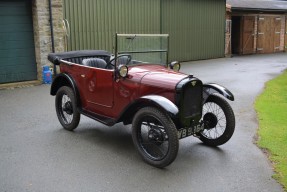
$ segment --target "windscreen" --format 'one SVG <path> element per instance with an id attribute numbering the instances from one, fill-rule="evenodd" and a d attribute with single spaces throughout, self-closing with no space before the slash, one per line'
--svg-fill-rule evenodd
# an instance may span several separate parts
<path id="1" fill-rule="evenodd" d="M 132 62 L 131 60 L 130 64 L 140 64 L 138 63 L 147 64 L 160 64 L 165 65 L 167 64 L 168 54 L 168 35 L 160 34 L 153 35 L 139 34 L 117 34 L 116 43 L 117 50 L 117 55 L 127 54 L 131 56 Z"/>

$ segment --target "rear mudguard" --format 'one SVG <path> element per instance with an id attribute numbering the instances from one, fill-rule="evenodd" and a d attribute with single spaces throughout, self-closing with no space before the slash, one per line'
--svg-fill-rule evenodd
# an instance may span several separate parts
<path id="1" fill-rule="evenodd" d="M 127 106 L 120 116 L 120 117 L 117 122 L 119 122 L 123 121 L 125 123 L 123 124 L 128 124 L 132 123 L 133 116 L 134 116 L 136 112 L 142 108 L 147 107 L 155 107 L 162 111 L 167 113 L 171 118 L 171 119 L 175 121 L 177 119 L 179 111 L 178 107 L 172 102 L 166 98 L 161 96 L 155 95 L 149 95 L 141 97 L 132 103 Z"/>
<path id="2" fill-rule="evenodd" d="M 204 84 L 203 87 L 203 102 L 204 104 L 207 99 L 211 94 L 218 93 L 222 95 L 226 98 L 232 101 L 234 101 L 234 97 L 232 93 L 226 88 L 220 85 L 214 83 L 210 83 L 208 84 Z"/>
<path id="3" fill-rule="evenodd" d="M 80 108 L 81 106 L 80 99 L 80 95 L 75 82 L 72 77 L 71 77 L 67 74 L 63 73 L 59 73 L 55 78 L 52 83 L 50 93 L 51 95 L 55 96 L 58 90 L 59 89 L 63 86 L 68 86 L 72 88 L 75 94 L 75 98 L 77 102 L 77 107 Z"/>

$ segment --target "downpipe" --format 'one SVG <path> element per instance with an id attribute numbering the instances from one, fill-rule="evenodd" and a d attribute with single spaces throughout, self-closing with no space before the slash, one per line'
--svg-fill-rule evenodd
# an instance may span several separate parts
<path id="1" fill-rule="evenodd" d="M 55 49 L 54 38 L 53 21 L 52 12 L 52 0 L 49 0 L 49 17 L 50 23 L 51 39 L 52 53 L 55 53 Z M 54 77 L 57 75 L 56 66 L 57 65 L 53 65 Z"/>

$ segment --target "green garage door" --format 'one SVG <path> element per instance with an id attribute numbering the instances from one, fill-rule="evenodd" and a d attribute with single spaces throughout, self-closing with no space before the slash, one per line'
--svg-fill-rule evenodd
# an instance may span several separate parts
<path id="1" fill-rule="evenodd" d="M 31 0 L 1 0 L 0 3 L 0 83 L 4 83 L 24 81 L 33 80 L 37 79 L 37 70 L 35 58 L 35 52 L 33 36 L 32 9 Z"/>

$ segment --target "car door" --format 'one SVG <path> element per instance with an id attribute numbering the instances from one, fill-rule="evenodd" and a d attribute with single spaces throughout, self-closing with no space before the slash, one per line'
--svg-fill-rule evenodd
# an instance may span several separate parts
<path id="1" fill-rule="evenodd" d="M 108 116 L 113 107 L 114 91 L 113 85 L 114 85 L 113 77 L 114 71 L 112 70 L 97 68 L 92 67 L 84 66 L 85 69 L 81 71 L 81 78 L 84 79 L 84 83 L 82 89 L 84 92 L 84 97 L 86 104 L 86 110 L 95 113 L 102 115 Z"/>

